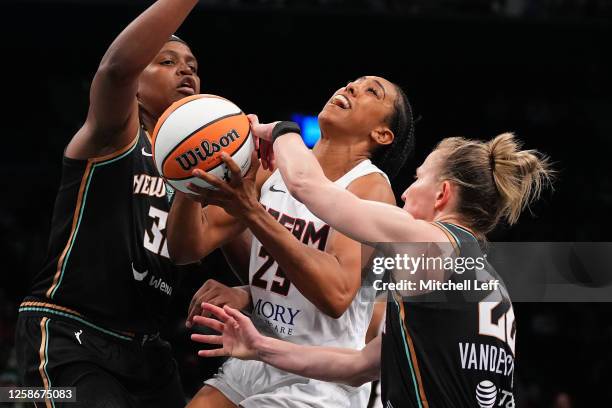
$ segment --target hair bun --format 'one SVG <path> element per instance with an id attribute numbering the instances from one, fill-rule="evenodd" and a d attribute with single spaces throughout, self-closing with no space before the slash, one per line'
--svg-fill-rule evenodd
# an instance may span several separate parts
<path id="1" fill-rule="evenodd" d="M 515 224 L 521 212 L 540 196 L 543 187 L 551 182 L 553 172 L 550 167 L 549 158 L 535 150 L 521 150 L 522 146 L 512 133 L 503 133 L 491 140 L 486 145 L 490 153 L 494 182 L 504 202 L 502 213 L 510 224 Z"/>

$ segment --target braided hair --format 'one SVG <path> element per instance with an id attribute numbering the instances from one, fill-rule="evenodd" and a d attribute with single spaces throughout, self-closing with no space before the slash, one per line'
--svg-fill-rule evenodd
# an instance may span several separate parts
<path id="1" fill-rule="evenodd" d="M 393 111 L 387 119 L 387 123 L 394 136 L 393 142 L 389 145 L 379 147 L 373 154 L 371 159 L 374 164 L 387 174 L 390 180 L 396 177 L 403 166 L 414 150 L 414 120 L 412 108 L 408 99 L 404 91 L 397 84 L 393 84 L 397 92 L 397 96 L 394 105 Z"/>

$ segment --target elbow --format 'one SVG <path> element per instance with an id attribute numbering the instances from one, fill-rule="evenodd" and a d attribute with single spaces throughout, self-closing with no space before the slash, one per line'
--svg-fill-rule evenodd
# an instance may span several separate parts
<path id="1" fill-rule="evenodd" d="M 376 360 L 372 362 L 375 364 L 367 364 L 367 366 L 359 365 L 361 366 L 356 367 L 355 374 L 351 376 L 346 383 L 346 384 L 354 387 L 358 387 L 364 384 L 369 382 L 374 381 L 380 378 L 380 356 L 376 356 Z M 360 362 L 368 361 L 368 356 L 363 355 L 363 349 Z"/>
<path id="2" fill-rule="evenodd" d="M 109 82 L 118 83 L 127 83 L 132 82 L 139 76 L 140 72 L 137 70 L 129 69 L 127 64 L 112 56 L 104 59 L 100 64 L 96 73 L 96 76 Z"/>
<path id="3" fill-rule="evenodd" d="M 178 254 L 169 250 L 169 256 L 171 261 L 176 265 L 186 265 L 195 263 L 199 262 L 202 258 L 186 253 L 178 253 Z"/>
<path id="4" fill-rule="evenodd" d="M 354 387 L 359 387 L 366 383 L 372 381 L 362 375 L 356 375 L 349 379 L 346 383 L 348 385 Z"/>
<path id="5" fill-rule="evenodd" d="M 168 251 L 169 257 L 172 262 L 177 265 L 183 265 L 187 264 L 192 263 L 194 262 L 191 256 L 190 258 L 187 253 L 176 248 L 173 248 L 170 244 L 168 247 Z"/>
<path id="6" fill-rule="evenodd" d="M 330 317 L 334 319 L 339 319 L 346 311 L 349 307 L 352 302 L 352 297 L 348 294 L 341 292 L 339 292 L 332 295 L 327 299 L 322 299 L 324 303 L 320 307 L 321 312 Z"/>
<path id="7" fill-rule="evenodd" d="M 374 371 L 365 369 L 364 371 L 357 373 L 353 376 L 349 378 L 346 384 L 354 387 L 358 387 L 369 382 L 377 380 L 380 378 L 379 371 Z"/>
<path id="8" fill-rule="evenodd" d="M 168 254 L 170 259 L 174 264 L 179 265 L 184 265 L 199 262 L 206 254 L 199 256 L 202 251 L 195 248 L 190 248 L 189 245 L 182 245 L 175 241 L 172 245 L 173 240 L 168 239 Z"/>

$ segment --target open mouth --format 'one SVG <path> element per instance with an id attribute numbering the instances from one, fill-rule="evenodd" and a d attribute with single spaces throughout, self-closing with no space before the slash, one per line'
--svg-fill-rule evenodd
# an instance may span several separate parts
<path id="1" fill-rule="evenodd" d="M 195 93 L 195 84 L 193 80 L 191 78 L 187 77 L 187 78 L 183 79 L 177 88 L 177 90 L 181 93 L 189 95 L 194 95 Z"/>
<path id="2" fill-rule="evenodd" d="M 342 109 L 349 109 L 351 108 L 351 104 L 348 98 L 345 96 L 341 94 L 337 94 L 332 97 L 332 98 L 329 103 L 336 106 L 340 107 Z"/>

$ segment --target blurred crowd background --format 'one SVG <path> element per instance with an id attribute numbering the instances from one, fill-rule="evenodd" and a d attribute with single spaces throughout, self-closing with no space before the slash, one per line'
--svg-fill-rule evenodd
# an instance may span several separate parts
<path id="1" fill-rule="evenodd" d="M 610 241 L 609 211 L 612 207 L 611 151 L 612 117 L 611 74 L 612 0 L 219 0 L 202 2 L 179 32 L 199 58 L 203 92 L 223 95 L 264 121 L 287 119 L 294 113 L 315 115 L 336 89 L 362 75 L 380 75 L 401 85 L 411 100 L 418 120 L 416 153 L 393 183 L 398 198 L 411 180 L 416 167 L 440 138 L 459 135 L 487 139 L 506 131 L 515 131 L 527 146 L 550 154 L 560 175 L 554 189 L 512 229 L 502 226 L 489 237 L 494 241 Z M 60 177 L 62 150 L 86 117 L 89 84 L 101 57 L 115 36 L 152 1 L 84 0 L 2 1 L 2 91 L 3 96 L 0 224 L 0 249 L 3 261 L 0 288 L 0 386 L 16 383 L 16 364 L 13 346 L 17 307 L 28 287 L 30 277 L 40 266 L 46 250 L 51 213 Z M 611 405 L 612 303 L 517 303 L 515 307 L 518 327 L 516 385 L 517 407 L 602 407 Z M 186 277 L 175 298 L 164 335 L 173 344 L 187 394 L 192 395 L 221 361 L 199 359 L 183 324 L 192 294 L 210 277 L 232 285 L 238 283 L 219 252 L 203 260 L 199 273 Z"/>

